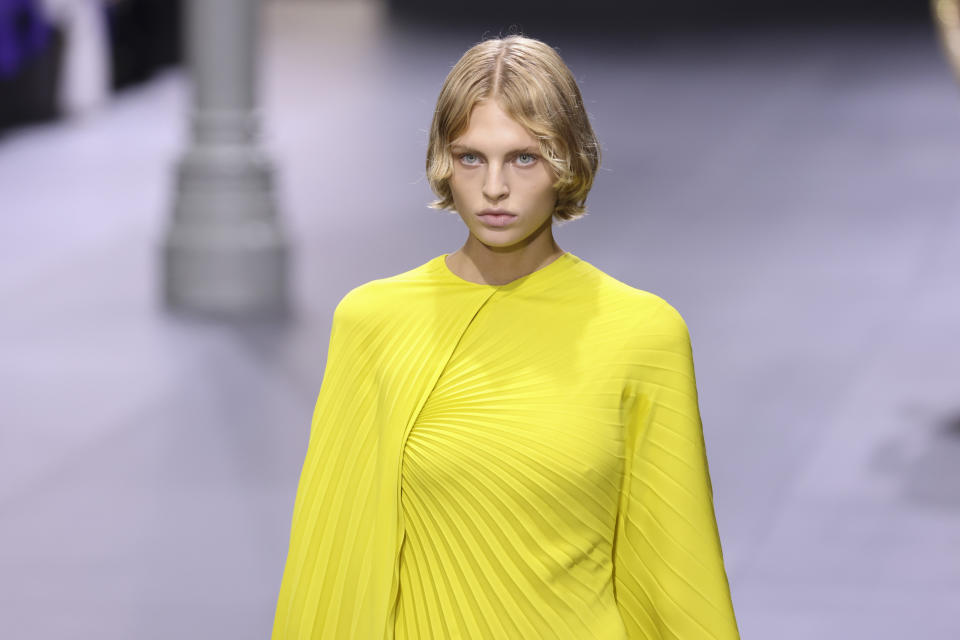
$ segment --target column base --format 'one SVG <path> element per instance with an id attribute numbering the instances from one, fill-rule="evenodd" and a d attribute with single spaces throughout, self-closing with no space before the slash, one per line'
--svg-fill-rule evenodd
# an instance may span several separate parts
<path id="1" fill-rule="evenodd" d="M 192 314 L 230 319 L 284 318 L 290 313 L 287 287 L 288 249 L 276 226 L 265 221 L 247 220 L 230 224 L 173 222 L 162 250 L 164 304 L 168 309 Z"/>

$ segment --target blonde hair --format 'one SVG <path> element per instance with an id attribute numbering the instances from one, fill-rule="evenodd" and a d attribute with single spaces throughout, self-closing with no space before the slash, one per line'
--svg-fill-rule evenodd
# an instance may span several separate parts
<path id="1" fill-rule="evenodd" d="M 430 131 L 426 159 L 426 175 L 431 188 L 439 198 L 427 206 L 436 209 L 452 209 L 454 203 L 449 181 L 453 171 L 453 160 L 449 145 L 467 129 L 471 112 L 478 101 L 495 99 L 507 113 L 539 140 L 542 154 L 553 170 L 557 202 L 553 215 L 558 220 L 573 220 L 586 214 L 585 202 L 600 163 L 600 147 L 585 110 L 579 88 L 570 70 L 555 50 L 542 41 L 518 35 L 484 40 L 470 48 L 451 69 L 440 91 Z"/>

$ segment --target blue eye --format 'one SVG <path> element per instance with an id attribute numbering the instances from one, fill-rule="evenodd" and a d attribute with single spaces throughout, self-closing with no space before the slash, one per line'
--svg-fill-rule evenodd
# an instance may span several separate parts
<path id="1" fill-rule="evenodd" d="M 537 155 L 530 153 L 524 152 L 516 154 L 515 158 L 518 160 L 518 165 L 522 167 L 527 167 L 532 165 L 537 161 L 538 157 Z M 476 153 L 465 152 L 458 155 L 457 158 L 460 162 L 468 166 L 472 166 L 477 164 L 481 161 Z"/>
<path id="2" fill-rule="evenodd" d="M 528 162 L 521 162 L 521 166 L 528 166 L 532 164 L 537 160 L 537 156 L 529 153 L 522 153 L 517 156 L 519 160 L 519 158 L 526 157 L 530 159 Z"/>

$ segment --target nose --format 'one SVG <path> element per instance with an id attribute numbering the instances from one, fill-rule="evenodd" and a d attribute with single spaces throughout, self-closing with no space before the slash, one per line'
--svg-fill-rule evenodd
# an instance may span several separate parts
<path id="1" fill-rule="evenodd" d="M 503 168 L 490 163 L 486 173 L 482 189 L 484 196 L 489 200 L 495 203 L 509 194 L 509 190 L 504 173 Z"/>

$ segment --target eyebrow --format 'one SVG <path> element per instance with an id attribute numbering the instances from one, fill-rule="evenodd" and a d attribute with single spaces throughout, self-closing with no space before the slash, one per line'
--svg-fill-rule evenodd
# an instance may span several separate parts
<path id="1" fill-rule="evenodd" d="M 469 146 L 457 143 L 450 143 L 450 150 L 454 152 L 462 151 L 480 155 L 484 155 L 483 153 Z M 532 145 L 528 145 L 521 148 L 516 148 L 509 151 L 508 155 L 519 153 L 540 153 L 540 149 Z"/>

